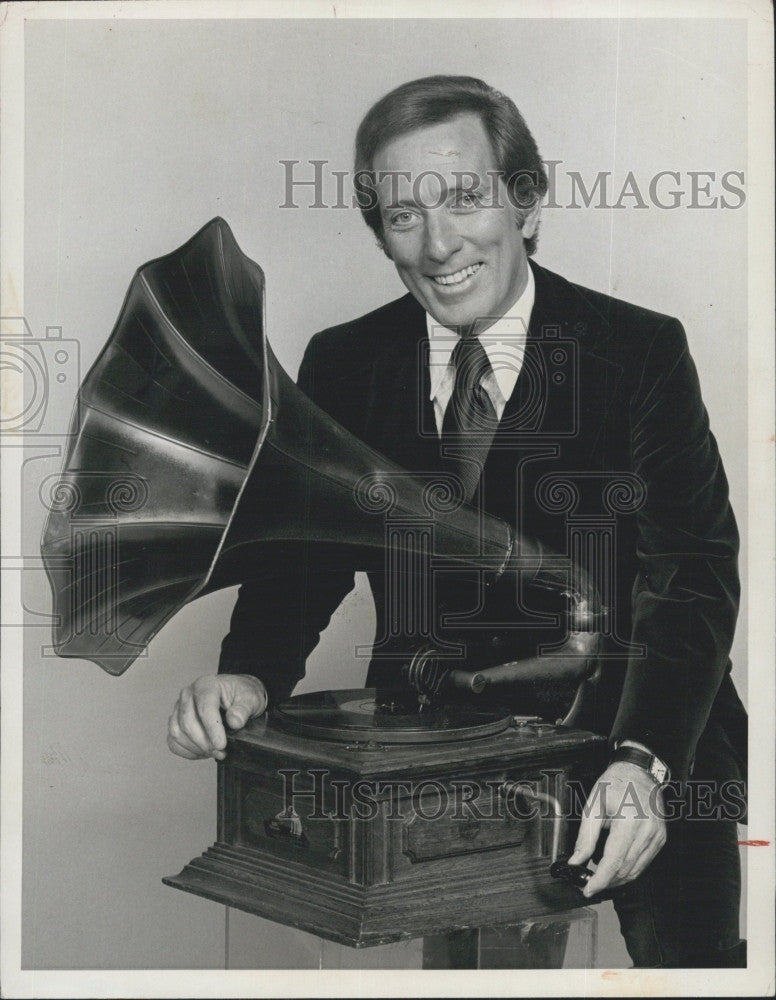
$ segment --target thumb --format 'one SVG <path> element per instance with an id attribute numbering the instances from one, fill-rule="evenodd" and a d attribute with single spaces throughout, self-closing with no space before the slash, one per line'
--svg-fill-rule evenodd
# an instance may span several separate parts
<path id="1" fill-rule="evenodd" d="M 225 720 L 230 729 L 240 729 L 253 717 L 261 714 L 266 706 L 267 699 L 263 689 L 260 691 L 252 685 L 237 691 L 232 701 L 225 713 Z"/>

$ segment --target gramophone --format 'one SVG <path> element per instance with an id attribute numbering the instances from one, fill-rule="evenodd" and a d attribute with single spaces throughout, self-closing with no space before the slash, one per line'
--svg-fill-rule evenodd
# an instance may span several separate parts
<path id="1" fill-rule="evenodd" d="M 513 581 L 553 595 L 564 604 L 565 639 L 540 655 L 471 671 L 426 641 L 409 655 L 391 688 L 318 692 L 290 698 L 229 737 L 226 760 L 218 765 L 218 841 L 166 884 L 355 946 L 567 910 L 584 902 L 573 887 L 549 876 L 549 866 L 567 846 L 575 796 L 602 769 L 605 739 L 573 727 L 585 693 L 596 679 L 604 609 L 591 578 L 569 559 L 470 505 L 437 504 L 431 556 L 438 567 L 476 567 L 489 588 Z M 226 222 L 216 218 L 179 249 L 140 268 L 130 286 L 115 328 L 82 385 L 68 452 L 44 532 L 42 552 L 54 597 L 54 646 L 61 656 L 88 658 L 115 676 L 124 672 L 166 622 L 188 601 L 248 579 L 252 568 L 299 544 L 314 545 L 319 561 L 363 570 L 383 565 L 386 539 L 379 498 L 390 491 L 394 510 L 410 518 L 429 518 L 429 484 L 406 474 L 335 423 L 296 388 L 274 357 L 265 334 L 263 271 L 242 254 Z M 574 695 L 551 719 L 499 707 L 492 693 L 554 682 Z"/>

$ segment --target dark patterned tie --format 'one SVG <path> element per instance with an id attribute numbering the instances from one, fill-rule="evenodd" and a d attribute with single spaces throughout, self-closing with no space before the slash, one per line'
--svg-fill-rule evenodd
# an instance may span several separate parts
<path id="1" fill-rule="evenodd" d="M 455 379 L 453 391 L 443 419 L 441 438 L 442 452 L 449 462 L 449 467 L 462 481 L 466 502 L 471 499 L 477 487 L 498 423 L 498 418 L 488 394 L 482 384 L 483 380 L 492 370 L 488 357 L 478 337 L 461 337 L 453 352 L 452 361 L 455 368 Z"/>

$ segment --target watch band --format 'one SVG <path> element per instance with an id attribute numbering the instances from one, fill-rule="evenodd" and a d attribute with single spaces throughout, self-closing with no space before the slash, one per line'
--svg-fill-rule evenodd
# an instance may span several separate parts
<path id="1" fill-rule="evenodd" d="M 670 780 L 670 772 L 667 766 L 656 756 L 638 748 L 627 746 L 619 746 L 613 752 L 610 758 L 610 763 L 621 762 L 619 761 L 632 763 L 647 771 L 658 784 L 664 784 Z"/>

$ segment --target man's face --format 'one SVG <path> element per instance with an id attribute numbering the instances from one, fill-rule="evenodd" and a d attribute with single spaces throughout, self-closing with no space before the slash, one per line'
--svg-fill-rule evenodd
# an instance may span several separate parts
<path id="1" fill-rule="evenodd" d="M 495 157 L 483 125 L 477 115 L 468 114 L 397 137 L 378 150 L 374 163 L 384 234 L 384 245 L 406 287 L 438 323 L 449 328 L 465 328 L 480 333 L 508 311 L 525 288 L 529 268 L 522 238 L 532 236 L 538 221 L 539 207 L 519 216 L 509 201 L 504 183 L 496 177 Z"/>

